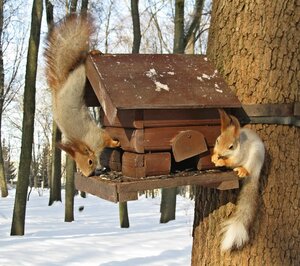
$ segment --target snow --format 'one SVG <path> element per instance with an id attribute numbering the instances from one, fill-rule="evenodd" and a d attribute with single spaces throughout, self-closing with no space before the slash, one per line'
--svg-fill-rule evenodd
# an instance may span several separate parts
<path id="1" fill-rule="evenodd" d="M 202 74 L 202 78 L 207 79 L 211 80 L 209 79 L 212 77 L 204 73 Z"/>
<path id="2" fill-rule="evenodd" d="M 156 86 L 155 91 L 160 92 L 162 90 L 168 91 L 170 90 L 167 84 L 164 84 L 157 80 L 157 77 L 158 75 L 155 69 L 153 68 L 149 69 L 149 70 L 145 72 L 145 75 L 153 81 L 155 85 Z M 161 75 L 159 76 L 163 77 L 163 75 Z"/>
<path id="3" fill-rule="evenodd" d="M 157 76 L 157 73 L 155 69 L 153 68 L 151 68 L 151 69 L 145 72 L 146 76 L 150 78 Z"/>
<path id="4" fill-rule="evenodd" d="M 155 91 L 159 91 L 160 93 L 161 89 L 162 89 L 166 91 L 169 91 L 169 88 L 167 84 L 162 84 L 162 83 L 158 81 L 154 81 L 154 82 L 156 86 L 156 87 Z"/>
<path id="5" fill-rule="evenodd" d="M 194 202 L 177 195 L 177 203 L 176 220 L 165 224 L 159 224 L 160 197 L 154 199 L 142 197 L 137 201 L 128 202 L 128 208 L 130 223 L 130 228 L 124 229 L 119 228 L 118 205 L 90 195 L 86 199 L 76 196 L 74 211 L 75 221 L 71 223 L 64 223 L 64 203 L 57 202 L 52 207 L 48 207 L 49 191 L 44 189 L 41 197 L 36 189 L 32 191 L 29 202 L 27 202 L 25 236 L 10 236 L 10 231 L 15 190 L 10 190 L 8 198 L 0 198 L 0 265 L 86 265 L 119 266 L 151 265 L 155 266 L 170 265 L 190 265 L 192 240 L 191 232 L 193 220 Z M 85 206 L 83 211 L 79 211 L 79 206 Z"/>

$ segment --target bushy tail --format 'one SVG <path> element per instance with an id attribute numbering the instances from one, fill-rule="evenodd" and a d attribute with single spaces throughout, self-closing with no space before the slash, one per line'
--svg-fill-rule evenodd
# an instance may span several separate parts
<path id="1" fill-rule="evenodd" d="M 48 83 L 52 90 L 57 90 L 63 85 L 69 75 L 70 71 L 74 70 L 77 66 L 84 62 L 87 56 L 89 49 L 89 41 L 94 29 L 92 18 L 86 15 L 82 16 L 83 15 L 72 14 L 65 18 L 52 28 L 49 34 L 46 42 L 47 46 L 45 53 L 46 65 L 46 74 Z"/>
<path id="2" fill-rule="evenodd" d="M 247 177 L 244 183 L 238 199 L 236 211 L 231 218 L 223 223 L 223 227 L 221 231 L 223 235 L 223 239 L 221 243 L 221 250 L 225 252 L 234 248 L 241 248 L 244 244 L 248 242 L 249 238 L 248 232 L 249 228 L 255 217 L 257 207 L 257 203 L 259 186 L 259 173 L 258 175 L 252 176 Z"/>

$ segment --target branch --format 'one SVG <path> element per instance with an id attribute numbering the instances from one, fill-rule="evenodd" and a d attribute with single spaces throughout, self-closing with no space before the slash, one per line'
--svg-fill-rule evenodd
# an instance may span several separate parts
<path id="1" fill-rule="evenodd" d="M 193 19 L 189 27 L 185 36 L 184 37 L 184 46 L 185 48 L 187 44 L 193 33 L 197 28 L 199 25 L 202 14 L 203 7 L 204 1 L 205 0 L 196 0 Z"/>

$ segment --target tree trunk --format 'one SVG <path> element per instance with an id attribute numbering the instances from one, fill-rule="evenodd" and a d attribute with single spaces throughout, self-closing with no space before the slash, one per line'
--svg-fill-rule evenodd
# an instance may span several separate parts
<path id="1" fill-rule="evenodd" d="M 49 202 L 48 205 L 50 206 L 56 201 L 61 201 L 61 151 L 60 149 L 56 147 L 56 143 L 61 141 L 61 133 L 55 122 L 56 121 L 53 121 L 52 126 L 52 153 L 51 168 L 49 184 L 50 190 Z M 52 3 L 48 0 L 46 0 L 46 14 L 48 29 L 48 31 L 50 31 L 53 24 L 53 7 Z"/>
<path id="2" fill-rule="evenodd" d="M 66 165 L 66 175 L 65 194 L 65 222 L 70 222 L 74 221 L 74 204 L 75 186 L 74 178 L 75 168 L 75 163 L 73 159 L 68 155 L 67 154 Z"/>
<path id="3" fill-rule="evenodd" d="M 260 181 L 260 196 L 256 220 L 250 229 L 250 241 L 243 249 L 221 254 L 220 249 L 220 224 L 234 211 L 235 205 L 227 202 L 231 201 L 235 202 L 239 190 L 222 192 L 198 187 L 196 197 L 192 259 L 192 265 L 299 265 L 300 257 L 299 227 L 300 229 L 299 195 L 300 129 L 292 126 L 262 124 L 249 126 L 258 132 L 265 144 L 266 150 L 266 161 Z M 299 22 L 300 6 L 294 1 L 225 1 L 219 0 L 213 2 L 212 18 L 208 46 L 208 55 L 226 79 L 230 87 L 238 96 L 241 102 L 246 104 L 259 103 L 288 103 L 299 101 L 299 71 L 300 53 Z"/>
<path id="4" fill-rule="evenodd" d="M 35 100 L 37 63 L 38 54 L 40 39 L 41 22 L 43 10 L 43 0 L 34 0 L 33 3 L 32 14 L 31 29 L 29 41 L 26 71 L 24 93 L 24 107 L 22 131 L 22 142 L 17 186 L 13 214 L 13 218 L 11 230 L 11 235 L 24 235 L 25 216 L 26 208 L 26 199 L 29 181 L 30 168 L 32 157 L 32 148 L 34 128 Z"/>
<path id="5" fill-rule="evenodd" d="M 133 24 L 133 41 L 132 54 L 139 53 L 139 52 L 141 40 L 140 21 L 138 5 L 139 0 L 131 0 L 131 12 Z"/>
<path id="6" fill-rule="evenodd" d="M 184 53 L 184 48 L 185 50 L 184 43 L 184 38 L 185 40 L 184 33 L 184 0 L 176 0 L 175 3 L 175 12 L 174 31 L 174 36 L 173 53 Z"/>
<path id="7" fill-rule="evenodd" d="M 51 168 L 50 185 L 50 189 L 49 206 L 50 206 L 56 201 L 61 201 L 61 151 L 60 149 L 56 147 L 56 143 L 60 141 L 61 139 L 61 133 L 55 122 L 53 120 L 52 135 L 52 153 Z"/>
<path id="8" fill-rule="evenodd" d="M 0 179 L 1 197 L 7 197 L 8 195 L 7 183 L 5 175 L 4 164 L 3 153 L 2 148 L 3 150 L 2 143 L 2 118 L 4 99 L 4 77 L 3 56 L 2 42 L 3 24 L 3 0 L 0 0 Z"/>
<path id="9" fill-rule="evenodd" d="M 54 7 L 50 0 L 45 0 L 46 12 L 46 19 L 47 23 L 48 31 L 50 31 L 53 23 L 53 9 Z"/>
<path id="10" fill-rule="evenodd" d="M 173 53 L 184 53 L 185 48 L 184 45 L 184 0 L 175 0 L 175 10 L 174 33 L 174 38 Z M 160 213 L 161 211 L 160 223 L 166 223 L 172 220 L 175 220 L 176 216 L 176 201 L 177 187 L 173 188 L 166 188 L 162 189 L 161 196 L 161 200 Z"/>
<path id="11" fill-rule="evenodd" d="M 81 3 L 81 14 L 86 14 L 88 9 L 88 0 L 82 0 Z"/>
<path id="12" fill-rule="evenodd" d="M 127 202 L 120 202 L 119 205 L 119 211 L 120 227 L 123 228 L 129 228 L 130 224 L 129 223 L 129 218 L 128 213 Z"/>
<path id="13" fill-rule="evenodd" d="M 162 189 L 162 195 L 160 209 L 161 215 L 160 219 L 160 223 L 166 223 L 172 220 L 175 220 L 176 216 L 176 201 L 177 189 L 176 187 L 174 188 L 166 188 Z"/>
<path id="14" fill-rule="evenodd" d="M 71 0 L 70 3 L 70 11 L 71 13 L 75 13 L 76 12 L 78 0 Z"/>
<path id="15" fill-rule="evenodd" d="M 132 53 L 139 53 L 141 39 L 140 24 L 139 14 L 138 5 L 138 0 L 131 0 L 131 12 L 133 24 L 133 42 Z M 123 228 L 129 228 L 130 225 L 128 211 L 127 202 L 119 202 L 119 213 L 120 227 Z"/>

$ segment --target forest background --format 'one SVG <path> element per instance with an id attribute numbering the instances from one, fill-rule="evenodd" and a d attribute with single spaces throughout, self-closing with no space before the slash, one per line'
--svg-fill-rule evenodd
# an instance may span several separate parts
<path id="1" fill-rule="evenodd" d="M 31 7 L 32 1 L 20 1 L 4 0 L 3 5 L 3 20 L 2 43 L 4 79 L 1 137 L 5 174 L 8 181 L 16 179 L 18 166 L 20 157 L 23 113 L 23 101 L 26 63 L 30 28 Z M 30 176 L 30 185 L 43 182 L 44 187 L 48 185 L 48 178 L 51 166 L 52 125 L 51 94 L 45 79 L 43 54 L 45 46 L 44 42 L 48 32 L 46 16 L 43 13 L 41 28 L 40 46 L 38 58 L 36 85 L 36 95 L 34 125 L 34 138 L 32 150 L 32 162 Z M 127 0 L 112 0 L 100 1 L 90 0 L 88 9 L 95 19 L 97 27 L 96 33 L 93 37 L 92 47 L 106 53 L 131 53 L 133 45 L 133 26 L 131 10 L 131 2 Z M 156 53 L 172 53 L 174 42 L 175 1 L 167 0 L 148 0 L 139 2 L 139 9 L 141 40 L 139 52 L 147 54 Z M 207 36 L 210 17 L 211 1 L 194 1 L 190 0 L 184 2 L 185 24 L 187 30 L 191 25 L 195 16 L 197 2 L 201 2 L 203 6 L 202 16 L 193 32 L 194 42 L 192 46 L 192 53 L 202 54 L 206 52 Z M 71 1 L 56 0 L 50 1 L 53 5 L 54 22 L 58 21 L 70 12 Z M 81 2 L 77 1 L 78 9 L 81 9 Z"/>

